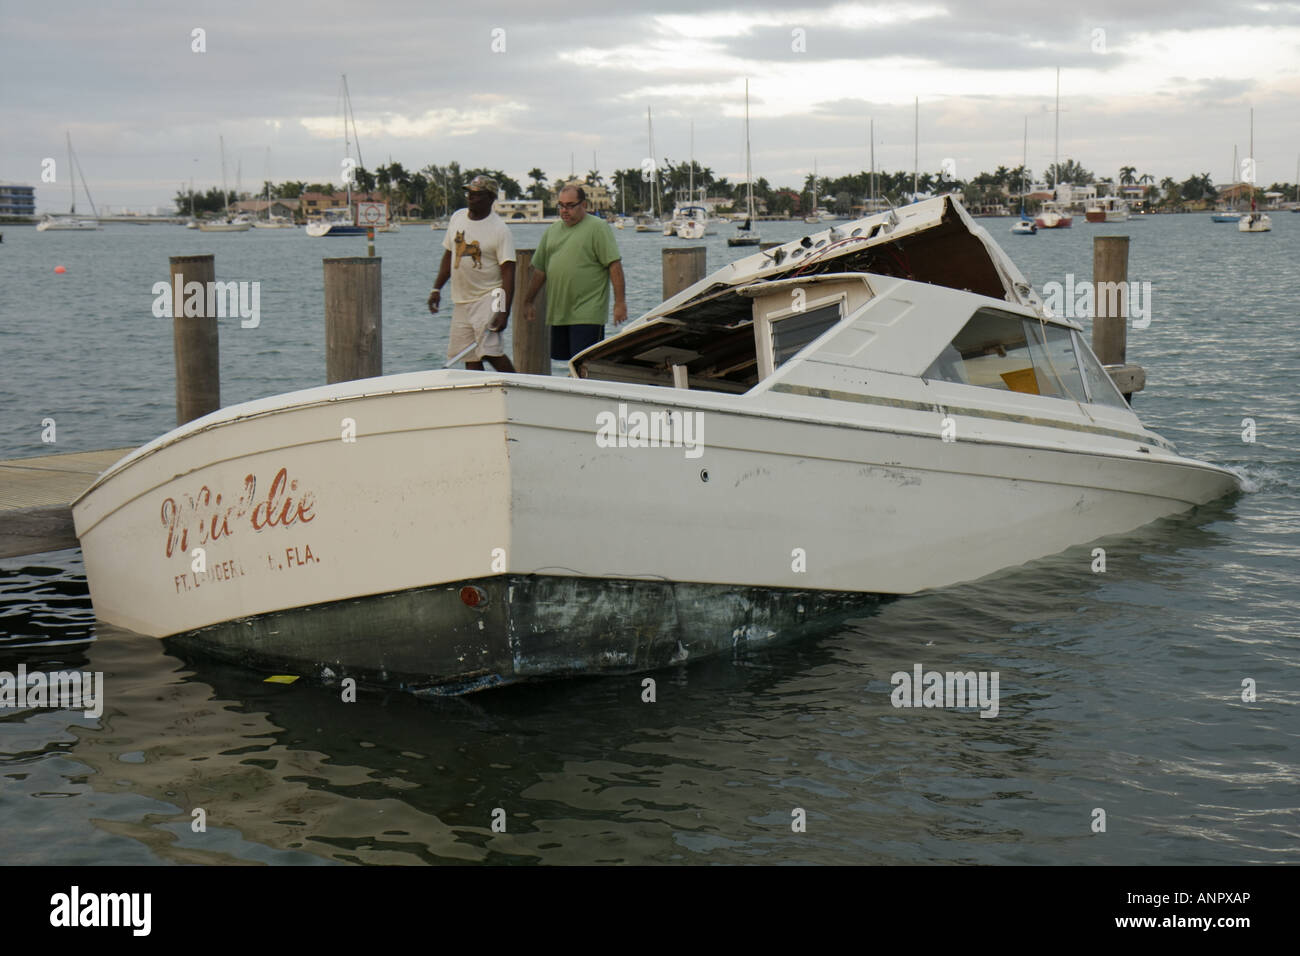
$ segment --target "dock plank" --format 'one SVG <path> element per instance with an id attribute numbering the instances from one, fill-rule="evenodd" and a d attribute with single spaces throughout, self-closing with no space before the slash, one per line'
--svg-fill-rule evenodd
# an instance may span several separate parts
<path id="1" fill-rule="evenodd" d="M 78 546 L 69 506 L 101 473 L 134 449 L 120 448 L 99 451 L 66 453 L 0 461 L 0 559 Z"/>

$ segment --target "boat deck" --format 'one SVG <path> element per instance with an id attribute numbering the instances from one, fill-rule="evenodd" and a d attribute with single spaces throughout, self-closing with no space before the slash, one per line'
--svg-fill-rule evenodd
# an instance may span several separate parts
<path id="1" fill-rule="evenodd" d="M 120 448 L 97 451 L 55 454 L 26 458 L 0 460 L 0 558 L 20 556 L 78 546 L 70 505 L 101 473 L 133 449 Z"/>

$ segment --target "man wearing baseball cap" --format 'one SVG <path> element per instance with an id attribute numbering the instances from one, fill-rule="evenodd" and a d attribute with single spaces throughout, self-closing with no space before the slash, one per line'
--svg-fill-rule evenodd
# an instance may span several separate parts
<path id="1" fill-rule="evenodd" d="M 504 352 L 501 333 L 507 326 L 514 293 L 515 253 L 512 237 L 507 226 L 492 209 L 500 187 L 495 179 L 479 174 L 465 186 L 467 208 L 458 209 L 451 217 L 443 242 L 444 253 L 428 304 L 430 313 L 438 312 L 442 289 L 450 277 L 452 288 L 453 312 L 448 349 L 449 360 L 471 346 L 476 347 L 466 355 L 466 369 L 482 370 L 484 358 L 498 371 L 514 372 L 515 368 Z"/>

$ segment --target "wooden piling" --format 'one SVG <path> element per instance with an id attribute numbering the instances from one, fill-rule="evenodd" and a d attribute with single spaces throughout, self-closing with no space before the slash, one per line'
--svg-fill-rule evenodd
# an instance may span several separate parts
<path id="1" fill-rule="evenodd" d="M 706 248 L 702 246 L 696 247 L 670 247 L 662 249 L 662 296 L 665 301 L 703 278 L 706 273 Z"/>
<path id="2" fill-rule="evenodd" d="M 1095 314 L 1092 333 L 1092 347 L 1099 359 L 1106 365 L 1124 365 L 1126 360 L 1127 291 L 1113 296 L 1106 293 L 1107 283 L 1115 283 L 1127 290 L 1127 275 L 1129 236 L 1099 236 L 1094 238 L 1093 286 L 1095 302 Z"/>
<path id="3" fill-rule="evenodd" d="M 181 425 L 220 409 L 220 377 L 217 315 L 185 315 L 185 288 L 190 283 L 201 283 L 203 308 L 198 311 L 206 314 L 207 292 L 215 278 L 214 254 L 169 257 L 169 277 L 173 294 L 173 336 L 177 426 Z M 181 295 L 174 294 L 177 288 L 181 289 Z"/>
<path id="4" fill-rule="evenodd" d="M 1128 308 L 1128 262 L 1129 236 L 1099 236 L 1094 238 L 1093 288 L 1094 296 L 1094 312 L 1092 336 L 1093 351 L 1107 368 L 1107 372 L 1126 400 L 1131 404 L 1133 394 L 1145 388 L 1146 378 L 1144 368 L 1126 363 L 1126 343 Z"/>
<path id="5" fill-rule="evenodd" d="M 326 329 L 326 375 L 328 383 L 382 376 L 382 320 L 381 257 L 324 258 L 325 325 Z"/>
<path id="6" fill-rule="evenodd" d="M 534 301 L 537 316 L 531 323 L 524 318 L 524 299 L 537 271 L 532 268 L 533 249 L 516 249 L 515 288 L 510 322 L 513 329 L 513 364 L 520 373 L 551 375 L 550 342 L 549 328 L 546 323 L 546 285 L 542 287 Z"/>

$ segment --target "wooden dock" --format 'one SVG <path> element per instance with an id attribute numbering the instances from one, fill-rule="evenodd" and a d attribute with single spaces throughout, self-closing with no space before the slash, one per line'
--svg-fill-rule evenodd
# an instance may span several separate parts
<path id="1" fill-rule="evenodd" d="M 70 505 L 102 472 L 134 449 L 120 448 L 100 451 L 66 453 L 0 461 L 0 558 L 28 555 L 78 546 Z"/>

